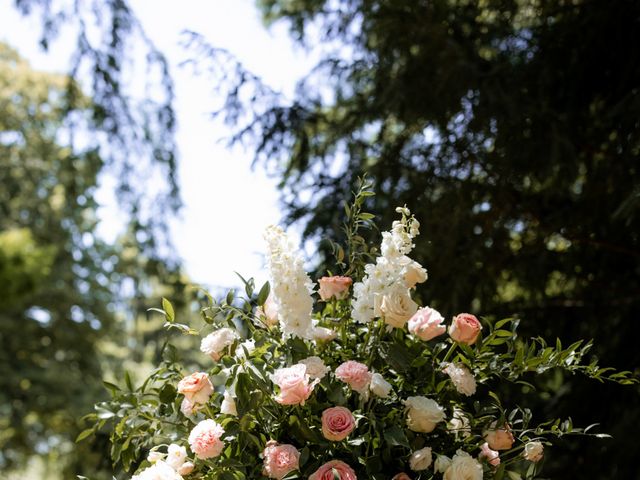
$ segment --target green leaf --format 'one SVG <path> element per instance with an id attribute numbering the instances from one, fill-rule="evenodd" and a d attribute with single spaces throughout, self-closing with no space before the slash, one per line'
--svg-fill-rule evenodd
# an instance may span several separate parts
<path id="1" fill-rule="evenodd" d="M 163 297 L 162 298 L 162 306 L 165 312 L 167 320 L 172 323 L 174 322 L 175 318 L 174 308 L 169 300 Z"/>
<path id="2" fill-rule="evenodd" d="M 265 282 L 265 283 L 261 288 L 258 295 L 257 302 L 259 306 L 263 306 L 267 299 L 270 292 L 270 284 L 269 282 Z"/>
<path id="3" fill-rule="evenodd" d="M 389 445 L 394 446 L 401 446 L 409 448 L 409 443 L 404 431 L 401 427 L 395 425 L 385 430 L 384 435 L 385 440 Z"/>
<path id="4" fill-rule="evenodd" d="M 75 442 L 76 443 L 77 443 L 85 439 L 90 436 L 94 433 L 94 429 L 92 428 L 90 428 L 83 431 L 76 437 Z"/>

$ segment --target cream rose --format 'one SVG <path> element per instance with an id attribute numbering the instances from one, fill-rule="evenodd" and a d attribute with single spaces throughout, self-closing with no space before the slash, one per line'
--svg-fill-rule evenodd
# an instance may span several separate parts
<path id="1" fill-rule="evenodd" d="M 167 456 L 165 462 L 172 467 L 176 472 L 183 464 L 187 458 L 187 452 L 185 446 L 180 446 L 176 444 L 169 444 Z"/>
<path id="2" fill-rule="evenodd" d="M 313 340 L 320 341 L 330 341 L 336 338 L 337 334 L 334 330 L 324 327 L 320 327 L 314 326 L 311 330 L 311 335 Z"/>
<path id="3" fill-rule="evenodd" d="M 446 326 L 442 324 L 444 317 L 437 311 L 429 307 L 425 307 L 419 309 L 411 318 L 408 323 L 408 331 L 422 340 L 428 341 L 446 332 Z"/>
<path id="4" fill-rule="evenodd" d="M 432 451 L 430 447 L 426 447 L 412 453 L 412 454 L 409 460 L 410 468 L 414 471 L 418 471 L 425 470 L 431 466 L 432 462 Z"/>
<path id="5" fill-rule="evenodd" d="M 450 464 L 444 473 L 443 480 L 483 480 L 483 470 L 481 464 L 467 453 L 461 450 L 458 450 L 452 459 Z"/>
<path id="6" fill-rule="evenodd" d="M 315 379 L 321 379 L 325 377 L 329 370 L 329 367 L 326 366 L 321 358 L 317 356 L 311 356 L 300 361 L 299 363 L 306 366 L 306 372 L 310 378 Z"/>
<path id="7" fill-rule="evenodd" d="M 410 295 L 410 291 L 406 288 L 395 288 L 384 294 L 375 296 L 374 310 L 377 316 L 383 317 L 385 322 L 392 327 L 397 328 L 403 328 L 409 319 L 416 313 L 418 306 L 412 299 Z"/>
<path id="8" fill-rule="evenodd" d="M 387 398 L 391 392 L 392 388 L 391 384 L 385 380 L 381 374 L 377 373 L 373 373 L 371 377 L 370 387 L 370 391 L 375 395 L 382 398 Z"/>
<path id="9" fill-rule="evenodd" d="M 208 335 L 202 339 L 200 350 L 204 353 L 210 356 L 213 360 L 218 361 L 222 356 L 226 348 L 232 345 L 234 341 L 238 338 L 238 334 L 234 330 L 224 327 L 226 328 L 221 328 Z"/>
<path id="10" fill-rule="evenodd" d="M 187 461 L 188 462 L 184 462 L 177 470 L 177 473 L 183 476 L 188 475 L 193 471 L 195 467 L 194 463 Z"/>
<path id="11" fill-rule="evenodd" d="M 231 393 L 227 390 L 225 390 L 223 396 L 223 400 L 221 404 L 220 411 L 222 414 L 226 414 L 236 416 L 238 415 L 237 412 L 235 400 Z"/>
<path id="12" fill-rule="evenodd" d="M 437 455 L 436 459 L 434 463 L 434 468 L 435 472 L 439 473 L 443 473 L 448 469 L 451 464 L 451 460 L 452 459 L 447 456 L 443 455 Z"/>
<path id="13" fill-rule="evenodd" d="M 434 430 L 437 424 L 445 419 L 444 409 L 435 401 L 426 397 L 420 396 L 413 396 L 404 401 L 405 406 L 408 412 L 407 417 L 407 425 L 410 430 L 417 432 L 421 432 L 428 433 Z"/>
<path id="14" fill-rule="evenodd" d="M 133 476 L 131 480 L 183 480 L 182 476 L 173 469 L 173 468 L 163 461 L 157 461 L 156 463 Z"/>
<path id="15" fill-rule="evenodd" d="M 278 310 L 277 305 L 272 294 L 269 294 L 263 306 L 257 308 L 256 314 L 265 325 L 269 327 L 275 326 L 279 324 L 278 317 Z"/>
<path id="16" fill-rule="evenodd" d="M 525 444 L 524 449 L 522 456 L 527 460 L 532 462 L 536 462 L 540 461 L 543 457 L 544 447 L 542 443 L 538 441 L 533 441 Z"/>

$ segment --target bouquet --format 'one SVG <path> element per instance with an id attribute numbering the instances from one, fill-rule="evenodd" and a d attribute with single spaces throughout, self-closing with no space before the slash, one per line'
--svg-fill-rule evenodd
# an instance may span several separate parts
<path id="1" fill-rule="evenodd" d="M 570 420 L 551 419 L 534 422 L 534 414 L 526 407 L 504 405 L 496 391 L 508 383 L 533 390 L 527 378 L 552 369 L 579 372 L 600 381 L 635 382 L 629 372 L 616 373 L 584 359 L 592 343 L 577 342 L 564 349 L 559 341 L 552 347 L 539 337 L 525 342 L 517 336 L 518 319 L 490 321 L 469 313 L 442 312 L 416 303 L 413 296 L 427 278 L 427 270 L 409 256 L 418 237 L 420 224 L 405 206 L 397 209 L 400 218 L 383 234 L 379 248 L 368 248 L 358 230 L 371 225 L 374 216 L 361 210 L 366 197 L 372 194 L 363 183 L 352 206 L 346 208 L 346 248 L 333 244 L 341 274 L 323 276 L 316 285 L 304 270 L 304 258 L 289 236 L 279 227 L 269 227 L 265 234 L 270 281 L 257 291 L 252 280 L 245 281 L 245 295 L 237 299 L 233 290 L 220 302 L 207 294 L 199 329 L 177 322 L 172 304 L 163 298 L 166 329 L 183 331 L 200 352 L 198 366 L 186 368 L 180 362 L 180 351 L 168 341 L 163 348 L 163 363 L 136 389 L 127 374 L 124 387 L 107 382 L 113 398 L 96 406 L 96 413 L 87 416 L 95 424 L 79 436 L 84 438 L 100 429 L 110 428 L 113 461 L 136 471 L 132 480 L 222 479 L 226 480 L 307 478 L 311 480 L 408 479 L 478 480 L 536 478 L 552 438 L 568 434 L 590 434 L 587 429 L 574 428 Z"/>

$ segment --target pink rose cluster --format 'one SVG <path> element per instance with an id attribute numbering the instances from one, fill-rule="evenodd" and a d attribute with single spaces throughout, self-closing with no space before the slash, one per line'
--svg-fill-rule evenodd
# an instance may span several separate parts
<path id="1" fill-rule="evenodd" d="M 347 384 L 355 391 L 361 394 L 367 394 L 372 377 L 372 375 L 365 364 L 350 360 L 343 363 L 335 371 L 336 377 Z"/>
<path id="2" fill-rule="evenodd" d="M 357 480 L 357 477 L 353 469 L 347 464 L 338 460 L 332 460 L 319 467 L 309 478 L 309 480 Z"/>
<path id="3" fill-rule="evenodd" d="M 289 473 L 299 468 L 299 463 L 300 453 L 293 445 L 287 444 L 278 444 L 275 440 L 270 440 L 266 445 L 263 455 L 263 474 L 269 478 L 280 480 Z"/>
<path id="4" fill-rule="evenodd" d="M 181 410 L 185 415 L 189 415 L 206 405 L 213 391 L 213 386 L 207 373 L 201 372 L 196 372 L 184 378 L 178 383 L 177 391 L 185 396 L 181 406 Z"/>
<path id="5" fill-rule="evenodd" d="M 224 447 L 224 443 L 221 438 L 224 433 L 223 427 L 213 420 L 208 419 L 200 422 L 193 428 L 189 435 L 188 440 L 191 449 L 199 459 L 206 459 L 216 457 L 220 455 Z"/>
<path id="6" fill-rule="evenodd" d="M 323 411 L 322 416 L 322 432 L 324 437 L 331 441 L 340 441 L 345 439 L 355 428 L 355 418 L 349 409 L 340 406 L 336 406 Z"/>
<path id="7" fill-rule="evenodd" d="M 328 277 L 324 276 L 319 281 L 319 295 L 323 301 L 327 301 L 333 298 L 341 300 L 347 297 L 350 287 L 353 282 L 350 277 L 342 276 L 334 276 Z"/>
<path id="8" fill-rule="evenodd" d="M 276 402 L 285 405 L 304 405 L 305 401 L 310 397 L 315 385 L 319 382 L 318 378 L 311 382 L 310 376 L 306 373 L 307 367 L 303 364 L 297 364 L 290 367 L 276 370 L 272 376 L 272 381 L 280 388 L 280 392 L 275 398 Z"/>

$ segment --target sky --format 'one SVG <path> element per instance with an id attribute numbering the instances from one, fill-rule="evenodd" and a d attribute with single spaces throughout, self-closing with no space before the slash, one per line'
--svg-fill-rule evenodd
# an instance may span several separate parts
<path id="1" fill-rule="evenodd" d="M 179 180 L 184 206 L 178 219 L 172 223 L 173 239 L 191 282 L 212 287 L 231 287 L 240 285 L 235 271 L 246 277 L 254 276 L 259 285 L 267 279 L 263 258 L 264 244 L 262 233 L 266 225 L 280 223 L 283 215 L 279 208 L 276 179 L 268 177 L 260 164 L 251 170 L 252 152 L 250 148 L 227 148 L 223 139 L 231 133 L 222 125 L 213 122 L 208 115 L 215 105 L 210 83 L 204 78 L 195 78 L 190 70 L 179 66 L 189 55 L 179 44 L 181 32 L 188 29 L 202 34 L 210 44 L 227 49 L 271 87 L 291 97 L 297 80 L 315 64 L 313 55 L 294 45 L 284 24 L 276 24 L 267 31 L 252 0 L 129 0 L 148 35 L 168 59 L 175 84 L 175 106 L 178 126 L 176 139 L 179 152 Z M 39 20 L 22 17 L 14 11 L 12 0 L 0 0 L 0 39 L 11 44 L 38 69 L 64 72 L 66 64 L 65 37 L 51 47 L 50 54 L 43 54 L 37 47 Z M 119 225 L 113 192 L 114 182 L 105 177 L 97 196 L 103 207 L 100 211 L 100 234 L 108 240 L 116 237 Z"/>

